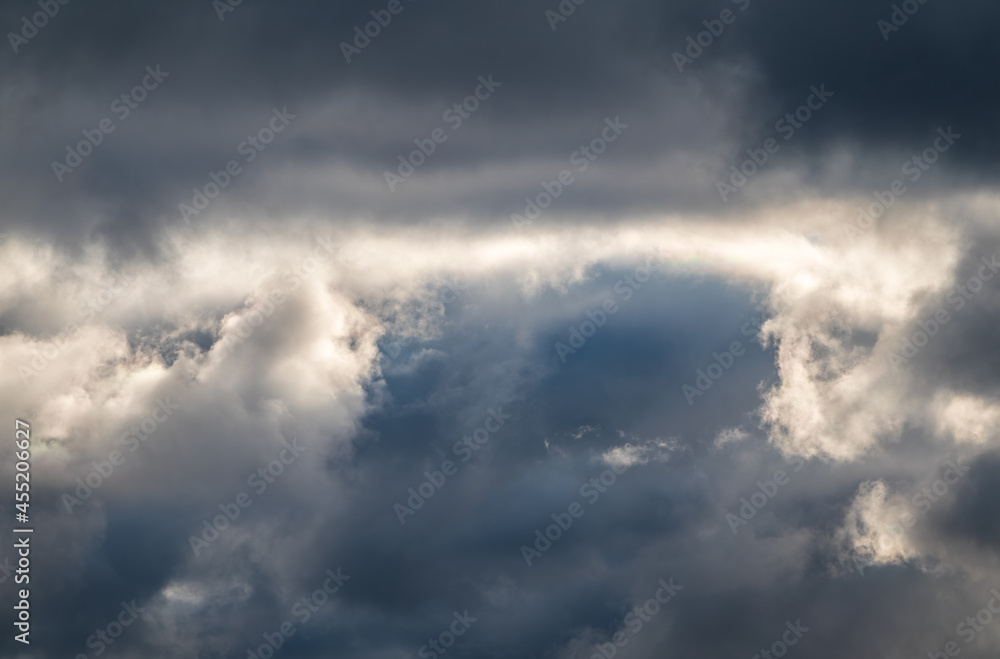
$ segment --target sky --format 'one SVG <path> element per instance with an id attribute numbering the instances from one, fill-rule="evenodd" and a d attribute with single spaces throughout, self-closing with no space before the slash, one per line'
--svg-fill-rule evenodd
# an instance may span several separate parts
<path id="1" fill-rule="evenodd" d="M 187 0 L 162 3 L 3 0 L 0 12 L 0 420 L 9 439 L 2 442 L 1 656 L 22 659 L 459 658 L 650 659 L 668 656 L 830 658 L 994 657 L 1000 647 L 1000 351 L 1000 218 L 996 71 L 1000 6 L 938 0 L 814 3 L 749 0 L 543 0 L 539 2 Z"/>

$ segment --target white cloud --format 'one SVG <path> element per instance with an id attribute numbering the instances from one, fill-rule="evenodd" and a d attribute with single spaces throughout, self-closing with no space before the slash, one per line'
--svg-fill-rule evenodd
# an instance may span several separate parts
<path id="1" fill-rule="evenodd" d="M 306 220 L 237 237 L 226 229 L 177 230 L 163 236 L 163 259 L 124 266 L 135 275 L 132 283 L 70 339 L 64 331 L 83 298 L 98 292 L 106 277 L 120 270 L 100 247 L 89 247 L 78 258 L 13 239 L 0 246 L 12 286 L 0 298 L 13 332 L 0 339 L 4 363 L 27 364 L 43 338 L 65 338 L 63 351 L 25 388 L 13 368 L 0 374 L 0 391 L 21 413 L 36 416 L 44 412 L 60 436 L 86 437 L 94 426 L 110 432 L 116 421 L 113 400 L 135 402 L 138 389 L 162 351 L 179 353 L 178 363 L 158 366 L 160 380 L 179 379 L 175 369 L 195 367 L 198 386 L 228 391 L 250 406 L 267 401 L 297 418 L 313 415 L 326 434 L 348 432 L 364 409 L 364 386 L 378 377 L 376 341 L 388 330 L 432 338 L 443 315 L 435 286 L 451 277 L 469 281 L 501 276 L 516 278 L 524 296 L 584 279 L 595 263 L 632 264 L 652 252 L 663 258 L 667 274 L 713 276 L 734 284 L 767 290 L 773 313 L 762 329 L 762 338 L 777 345 L 778 384 L 763 393 L 762 413 L 775 444 L 787 452 L 843 460 L 857 459 L 885 441 L 895 441 L 908 420 L 924 420 L 928 406 L 906 369 L 892 369 L 888 358 L 929 300 L 949 289 L 960 254 L 960 231 L 945 220 L 945 209 L 901 208 L 896 215 L 906 219 L 876 227 L 852 242 L 843 236 L 843 223 L 854 220 L 853 204 L 818 201 L 768 209 L 737 223 L 706 219 L 657 218 L 615 227 L 533 228 L 529 234 L 429 231 L 425 229 L 345 230 L 334 236 L 335 255 L 312 262 L 313 254 L 327 255 L 315 238 L 327 238 L 322 222 Z M 970 402 L 933 406 L 948 431 L 983 442 L 995 420 L 985 402 L 973 405 L 980 421 L 957 430 L 954 419 Z M 199 329 L 222 340 L 205 356 L 186 334 Z M 224 347 L 261 316 L 266 320 L 231 351 Z M 147 331 L 142 353 L 126 343 L 127 334 Z M 270 318 L 266 312 L 276 290 L 289 293 Z M 865 335 L 877 337 L 873 345 L 858 338 Z M 401 311 L 420 308 L 416 317 Z"/>

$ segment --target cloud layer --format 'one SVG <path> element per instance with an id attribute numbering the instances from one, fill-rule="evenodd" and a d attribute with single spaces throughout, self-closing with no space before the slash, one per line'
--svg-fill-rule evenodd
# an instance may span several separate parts
<path id="1" fill-rule="evenodd" d="M 0 10 L 10 49 L 0 61 L 0 359 L 0 392 L 9 418 L 31 422 L 32 644 L 0 639 L 3 656 L 20 657 L 539 657 L 779 656 L 903 658 L 960 648 L 967 657 L 994 656 L 1000 633 L 992 623 L 998 534 L 993 507 L 1000 419 L 995 349 L 1000 261 L 990 76 L 993 8 L 910 2 L 895 5 L 729 2 L 511 3 L 491 8 L 460 4 L 219 1 L 155 6 L 68 2 L 31 30 L 39 4 L 9 3 Z M 2 472 L 13 482 L 15 451 L 6 444 Z M 11 549 L 0 580 L 13 584 Z"/>

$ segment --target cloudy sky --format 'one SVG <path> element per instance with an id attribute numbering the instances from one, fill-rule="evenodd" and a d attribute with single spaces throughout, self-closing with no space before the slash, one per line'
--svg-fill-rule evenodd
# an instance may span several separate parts
<path id="1" fill-rule="evenodd" d="M 551 0 L 542 2 L 187 0 L 159 3 L 5 0 L 0 16 L 0 398 L 9 441 L 2 443 L 4 658 L 428 658 L 647 659 L 672 656 L 832 658 L 995 657 L 1000 646 L 1000 351 L 1000 211 L 996 71 L 1000 6 L 930 0 L 806 3 L 787 0 Z M 14 495 L 17 420 L 30 426 L 30 583 L 18 583 Z M 30 587 L 30 634 L 18 640 L 14 607 Z"/>

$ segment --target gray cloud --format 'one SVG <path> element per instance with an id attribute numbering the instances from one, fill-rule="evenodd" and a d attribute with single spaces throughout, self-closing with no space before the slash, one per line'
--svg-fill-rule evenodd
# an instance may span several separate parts
<path id="1" fill-rule="evenodd" d="M 389 4 L 244 1 L 220 16 L 211 1 L 155 7 L 67 2 L 34 34 L 0 57 L 0 356 L 0 391 L 10 413 L 32 423 L 32 645 L 0 639 L 4 656 L 206 657 L 287 656 L 436 657 L 435 642 L 454 656 L 567 658 L 599 656 L 754 655 L 780 641 L 801 657 L 910 657 L 956 645 L 968 656 L 990 656 L 1000 626 L 961 626 L 990 602 L 997 535 L 990 497 L 1000 428 L 995 361 L 997 235 L 989 73 L 992 8 L 925 1 L 895 32 L 884 28 L 894 6 L 855 2 L 826 6 L 741 2 L 511 3 L 495 8 L 407 1 L 347 62 L 341 45 Z M 21 1 L 0 8 L 0 25 L 16 33 L 39 5 Z M 815 86 L 834 93 L 789 135 L 787 114 L 808 103 Z M 403 157 L 414 171 L 392 192 L 384 177 Z M 748 179 L 724 200 L 716 182 L 736 180 L 732 166 Z M 650 612 L 662 579 L 682 587 Z M 115 636 L 113 622 L 130 606 L 138 618 Z M 3 477 L 13 482 L 15 451 L 4 448 Z M 75 165 L 66 152 L 99 133 Z M 809 628 L 795 644 L 780 639 L 790 626 Z M 961 137 L 936 148 L 939 128 Z"/>

